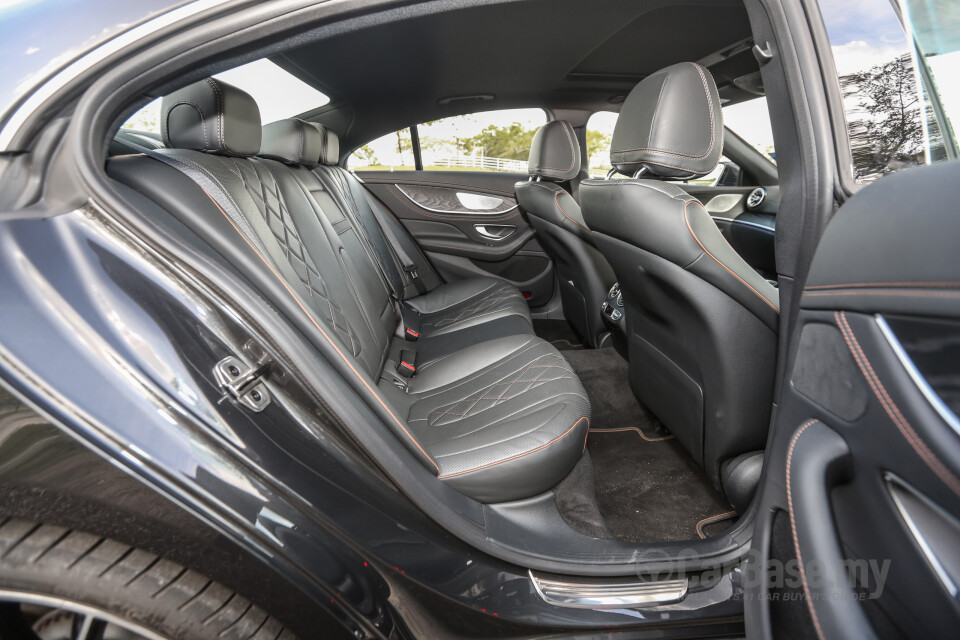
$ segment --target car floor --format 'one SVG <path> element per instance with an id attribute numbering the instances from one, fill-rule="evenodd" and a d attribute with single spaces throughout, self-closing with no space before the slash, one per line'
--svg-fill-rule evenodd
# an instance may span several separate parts
<path id="1" fill-rule="evenodd" d="M 732 507 L 713 487 L 707 477 L 686 451 L 651 413 L 638 402 L 629 386 L 627 362 L 612 348 L 602 349 L 567 349 L 562 352 L 581 379 L 592 403 L 592 416 L 585 460 L 555 491 L 561 513 L 570 525 L 585 534 L 636 543 L 694 540 L 716 534 L 730 526 L 736 516 Z"/>

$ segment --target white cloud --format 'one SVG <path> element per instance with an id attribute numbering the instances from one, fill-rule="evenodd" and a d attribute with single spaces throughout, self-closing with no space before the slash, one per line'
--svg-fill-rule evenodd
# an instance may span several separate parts
<path id="1" fill-rule="evenodd" d="M 866 70 L 874 66 L 888 62 L 907 52 L 906 43 L 902 45 L 897 44 L 873 45 L 861 40 L 856 40 L 845 44 L 832 47 L 836 67 L 839 75 L 843 75 Z"/>

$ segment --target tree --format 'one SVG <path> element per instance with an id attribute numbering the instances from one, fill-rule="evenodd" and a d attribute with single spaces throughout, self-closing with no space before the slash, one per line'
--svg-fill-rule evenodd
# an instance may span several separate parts
<path id="1" fill-rule="evenodd" d="M 891 172 L 906 164 L 923 163 L 923 120 L 924 114 L 908 54 L 886 63 L 875 66 L 866 71 L 853 73 L 839 78 L 846 100 L 856 100 L 860 118 L 849 117 L 850 140 L 857 177 L 863 179 Z"/>
<path id="2" fill-rule="evenodd" d="M 373 148 L 369 144 L 359 147 L 354 153 L 357 158 L 365 162 L 367 166 L 374 165 L 379 165 L 380 163 Z"/>
<path id="3" fill-rule="evenodd" d="M 519 123 L 515 122 L 505 126 L 489 125 L 478 134 L 472 137 L 463 139 L 461 142 L 465 150 L 469 153 L 473 153 L 478 150 L 482 150 L 483 155 L 497 158 L 508 159 L 526 160 L 528 156 L 535 130 L 526 128 Z"/>
<path id="4" fill-rule="evenodd" d="M 593 171 L 610 167 L 609 156 L 609 152 L 612 139 L 612 135 L 601 131 L 587 129 L 586 134 L 588 157 L 589 155 L 589 165 Z"/>

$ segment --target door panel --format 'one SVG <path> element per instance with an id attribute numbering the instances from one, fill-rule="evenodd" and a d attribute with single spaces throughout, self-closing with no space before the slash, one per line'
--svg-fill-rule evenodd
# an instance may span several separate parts
<path id="1" fill-rule="evenodd" d="M 553 297 L 555 282 L 553 264 L 535 239 L 533 230 L 520 213 L 514 193 L 514 183 L 527 179 L 527 175 L 498 172 L 438 171 L 415 171 L 381 172 L 363 171 L 358 174 L 370 191 L 399 219 L 418 242 L 439 273 L 447 281 L 490 274 L 507 279 L 527 295 L 532 308 L 546 305 Z"/>
<path id="2" fill-rule="evenodd" d="M 839 210 L 820 241 L 804 291 L 772 432 L 750 564 L 765 579 L 749 584 L 746 605 L 749 638 L 798 637 L 804 628 L 823 638 L 915 637 L 954 638 L 960 619 L 960 422 L 956 415 L 960 374 L 960 268 L 954 241 L 960 236 L 960 221 L 955 204 L 960 195 L 960 164 L 945 164 L 889 175 L 856 195 Z M 776 562 L 796 561 L 795 570 Z"/>

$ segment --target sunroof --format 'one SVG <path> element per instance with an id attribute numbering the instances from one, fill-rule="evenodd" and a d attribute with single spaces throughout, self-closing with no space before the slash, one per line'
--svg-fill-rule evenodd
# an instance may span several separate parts
<path id="1" fill-rule="evenodd" d="M 263 124 L 294 116 L 330 103 L 329 97 L 305 83 L 269 60 L 261 59 L 215 75 L 215 77 L 248 93 L 254 98 L 260 110 L 261 120 Z M 160 133 L 160 98 L 147 105 L 135 114 L 124 124 L 124 128 Z"/>

